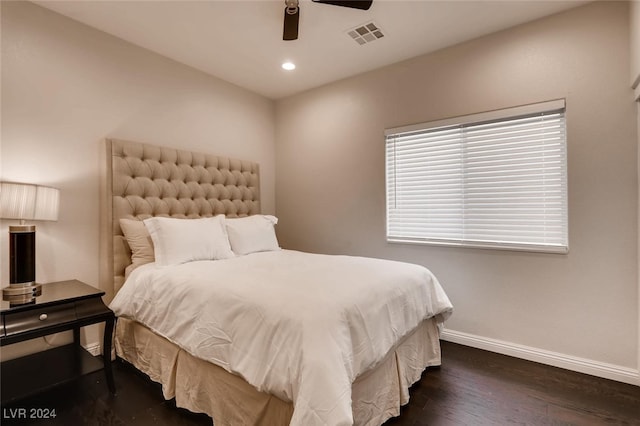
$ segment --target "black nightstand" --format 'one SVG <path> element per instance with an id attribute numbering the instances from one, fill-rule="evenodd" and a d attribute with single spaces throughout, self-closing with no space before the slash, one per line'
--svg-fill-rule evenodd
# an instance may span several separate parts
<path id="1" fill-rule="evenodd" d="M 112 335 L 115 319 L 114 313 L 106 307 L 101 298 L 105 292 L 76 280 L 42 284 L 42 294 L 29 304 L 14 305 L 2 300 L 1 305 L 0 347 L 68 330 L 73 330 L 74 343 L 69 344 L 0 363 L 1 374 L 1 399 L 3 404 L 22 398 L 104 368 L 108 386 L 111 393 L 116 393 L 111 364 Z M 87 352 L 80 344 L 80 328 L 92 324 L 105 322 L 103 349 L 103 361 Z"/>

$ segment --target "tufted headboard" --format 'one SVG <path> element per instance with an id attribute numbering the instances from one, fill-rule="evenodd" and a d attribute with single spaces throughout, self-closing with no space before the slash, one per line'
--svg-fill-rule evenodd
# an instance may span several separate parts
<path id="1" fill-rule="evenodd" d="M 106 288 L 108 297 L 112 297 L 124 283 L 125 268 L 131 263 L 131 252 L 121 230 L 119 220 L 123 218 L 143 220 L 153 216 L 184 218 L 208 217 L 223 214 L 230 217 L 240 217 L 260 213 L 259 167 L 257 163 L 128 141 L 107 139 L 107 188 L 106 211 L 112 246 L 109 254 L 113 256 L 112 282 L 113 288 Z"/>

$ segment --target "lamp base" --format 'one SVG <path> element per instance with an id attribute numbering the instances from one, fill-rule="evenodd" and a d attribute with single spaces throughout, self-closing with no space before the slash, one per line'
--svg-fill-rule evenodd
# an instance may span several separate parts
<path id="1" fill-rule="evenodd" d="M 14 283 L 2 289 L 2 299 L 5 301 L 9 301 L 12 305 L 16 304 L 27 304 L 33 302 L 37 296 L 42 295 L 42 285 L 35 282 L 28 282 L 24 283 Z"/>
<path id="2" fill-rule="evenodd" d="M 35 276 L 36 232 L 36 227 L 32 225 L 21 225 L 17 226 L 9 226 L 10 260 L 10 285 L 35 282 L 36 278 Z"/>

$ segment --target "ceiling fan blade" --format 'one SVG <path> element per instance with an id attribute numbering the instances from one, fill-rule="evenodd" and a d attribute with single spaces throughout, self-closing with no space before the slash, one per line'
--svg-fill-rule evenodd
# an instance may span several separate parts
<path id="1" fill-rule="evenodd" d="M 333 5 L 346 7 L 359 9 L 364 10 L 368 10 L 371 6 L 374 0 L 311 0 L 314 2 Z"/>
<path id="2" fill-rule="evenodd" d="M 298 39 L 298 28 L 300 13 L 300 7 L 293 8 L 285 7 L 284 15 L 283 36 L 283 40 L 294 40 Z"/>

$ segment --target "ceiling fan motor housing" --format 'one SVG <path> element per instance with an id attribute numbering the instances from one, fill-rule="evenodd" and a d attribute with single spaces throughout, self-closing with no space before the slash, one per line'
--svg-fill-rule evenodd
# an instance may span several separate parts
<path id="1" fill-rule="evenodd" d="M 285 0 L 285 8 L 283 28 L 283 40 L 298 40 L 298 31 L 300 12 L 299 4 L 298 0 Z"/>

